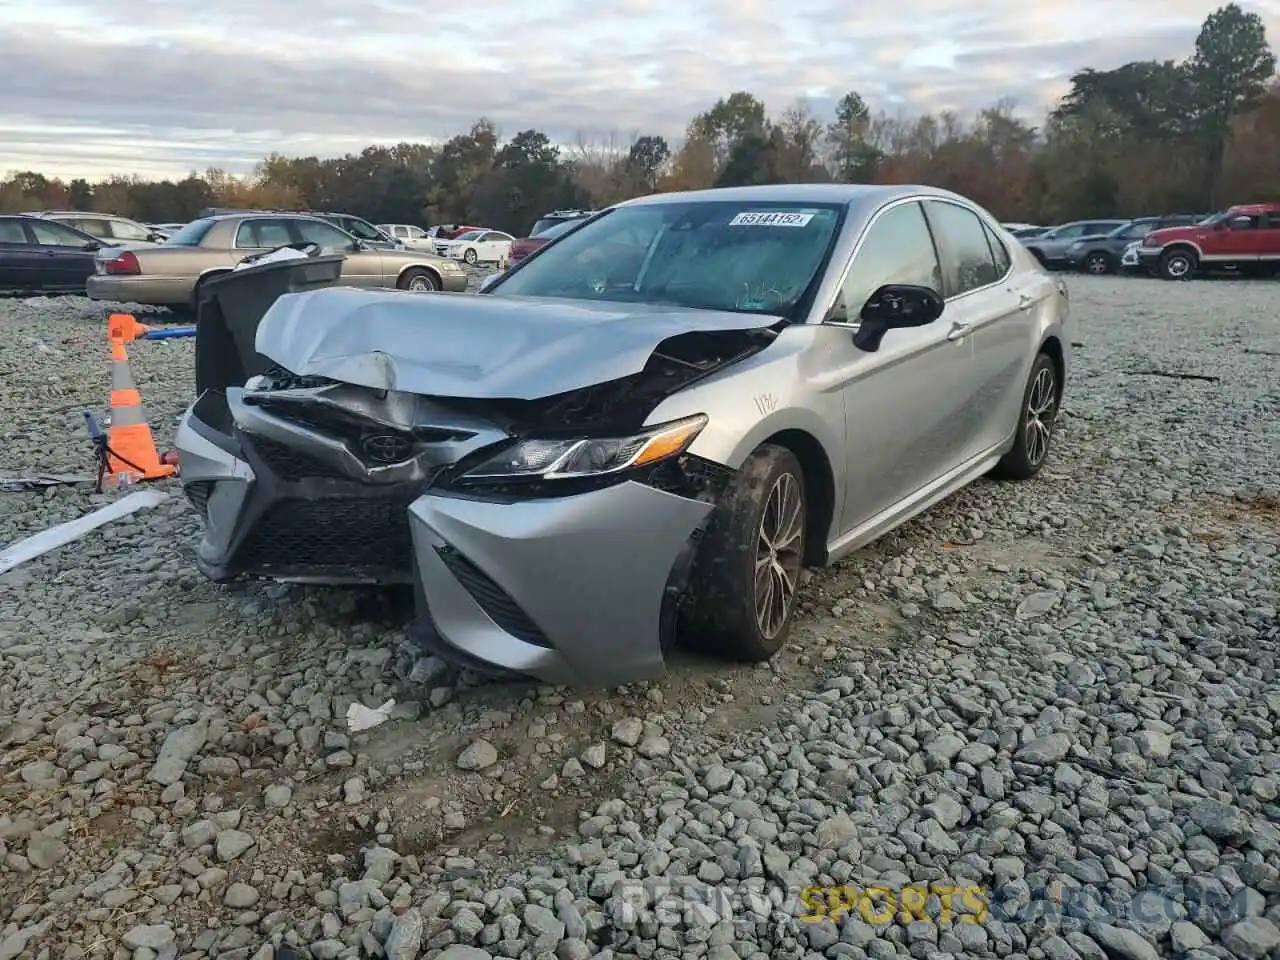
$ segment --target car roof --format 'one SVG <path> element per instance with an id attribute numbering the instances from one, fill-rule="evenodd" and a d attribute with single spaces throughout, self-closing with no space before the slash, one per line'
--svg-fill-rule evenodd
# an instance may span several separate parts
<path id="1" fill-rule="evenodd" d="M 741 203 L 769 201 L 801 203 L 846 204 L 855 212 L 868 213 L 895 199 L 921 197 L 951 200 L 974 206 L 974 201 L 953 192 L 930 186 L 908 184 L 896 185 L 840 184 L 779 184 L 739 187 L 715 188 L 702 190 L 649 195 L 620 203 L 617 207 L 643 206 L 653 204 L 690 203 L 720 201 Z"/>

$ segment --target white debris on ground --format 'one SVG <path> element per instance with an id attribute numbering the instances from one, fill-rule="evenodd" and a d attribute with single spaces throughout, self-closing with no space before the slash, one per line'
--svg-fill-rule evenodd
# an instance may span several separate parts
<path id="1" fill-rule="evenodd" d="M 709 960 L 990 957 L 1074 960 L 1280 956 L 1280 714 L 1277 560 L 1280 530 L 1280 328 L 1274 283 L 1076 279 L 1071 282 L 1078 348 L 1057 445 L 1046 473 L 1027 485 L 978 484 L 833 570 L 814 573 L 791 649 L 766 668 L 679 659 L 667 680 L 608 694 L 479 682 L 416 650 L 404 636 L 405 609 L 395 595 L 262 584 L 215 587 L 195 571 L 196 516 L 178 495 L 0 576 L 0 960 L 219 958 L 705 958 Z M 0 476 L 88 472 L 92 467 L 81 412 L 106 409 L 110 368 L 101 306 L 68 299 L 0 302 L 0 383 L 5 384 Z M 162 450 L 193 388 L 193 340 L 132 344 L 132 367 Z M 0 493 L 0 548 L 119 497 L 55 486 Z M 801 892 L 809 886 L 848 888 L 806 897 L 813 904 L 852 902 L 850 912 L 803 923 Z M 394 698 L 390 719 L 371 730 L 348 730 L 351 704 L 374 710 Z M 858 900 L 868 887 L 888 888 L 907 914 L 889 922 L 882 900 Z M 920 886 L 936 891 L 920 915 L 910 913 Z"/>

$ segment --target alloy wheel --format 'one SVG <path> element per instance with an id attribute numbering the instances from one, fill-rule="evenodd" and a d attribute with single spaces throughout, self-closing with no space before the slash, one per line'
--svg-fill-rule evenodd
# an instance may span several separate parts
<path id="1" fill-rule="evenodd" d="M 1191 265 L 1190 259 L 1184 255 L 1176 255 L 1167 260 L 1166 271 L 1169 276 L 1175 279 L 1180 279 L 1185 277 L 1190 273 Z"/>
<path id="2" fill-rule="evenodd" d="M 1108 266 L 1106 258 L 1098 254 L 1096 254 L 1089 257 L 1086 263 L 1087 270 L 1090 274 L 1097 275 L 1106 274 Z"/>
<path id="3" fill-rule="evenodd" d="M 1029 392 L 1024 427 L 1024 441 L 1027 460 L 1033 466 L 1038 466 L 1047 455 L 1055 418 L 1056 396 L 1054 372 L 1047 366 L 1038 370 Z"/>
<path id="4" fill-rule="evenodd" d="M 799 481 L 793 473 L 782 473 L 776 480 L 767 498 L 760 522 L 755 563 L 754 585 L 757 626 L 763 639 L 771 640 L 782 632 L 788 620 L 795 597 L 802 560 L 804 513 L 803 497 Z"/>
<path id="5" fill-rule="evenodd" d="M 429 279 L 421 274 L 410 279 L 408 286 L 409 291 L 422 292 L 434 291 L 434 287 Z"/>

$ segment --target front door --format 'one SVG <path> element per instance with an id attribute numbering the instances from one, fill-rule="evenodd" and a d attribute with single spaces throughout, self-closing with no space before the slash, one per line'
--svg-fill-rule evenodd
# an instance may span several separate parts
<path id="1" fill-rule="evenodd" d="M 846 490 L 837 493 L 841 535 L 855 531 L 961 461 L 959 398 L 971 378 L 972 342 L 962 327 L 954 324 L 965 315 L 949 303 L 939 319 L 925 327 L 888 330 L 878 351 L 869 354 L 855 346 L 852 338 L 862 306 L 879 287 L 889 283 L 922 285 L 943 292 L 944 284 L 938 253 L 919 201 L 891 203 L 874 217 L 862 238 L 827 323 L 828 362 L 823 377 L 843 393 L 846 424 Z"/>
<path id="2" fill-rule="evenodd" d="M 972 377 L 958 389 L 954 397 L 961 410 L 955 422 L 958 461 L 974 458 L 1006 440 L 1018 422 L 1035 332 L 1035 311 L 1044 303 L 1050 282 L 1037 271 L 1015 276 L 1009 250 L 972 210 L 944 200 L 926 200 L 924 206 L 941 254 L 949 309 L 963 310 L 972 340 L 973 358 Z"/>
<path id="3" fill-rule="evenodd" d="M 94 272 L 95 256 L 93 251 L 86 250 L 86 244 L 94 243 L 89 238 L 57 222 L 32 219 L 27 222 L 37 257 L 39 275 L 36 279 L 37 285 L 45 289 L 80 292 L 84 290 L 87 278 Z"/>
<path id="4" fill-rule="evenodd" d="M 376 249 L 354 250 L 352 243 L 353 237 L 327 222 L 316 219 L 298 219 L 290 222 L 297 234 L 297 242 L 315 243 L 321 247 L 324 253 L 342 253 L 345 257 L 341 273 L 342 282 L 346 285 L 366 288 L 384 286 L 384 279 L 381 253 Z"/>

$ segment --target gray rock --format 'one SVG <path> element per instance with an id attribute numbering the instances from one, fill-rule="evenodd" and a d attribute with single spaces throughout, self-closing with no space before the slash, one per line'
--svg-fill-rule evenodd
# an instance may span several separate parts
<path id="1" fill-rule="evenodd" d="M 247 883 L 237 882 L 231 884 L 227 889 L 223 901 L 225 905 L 234 909 L 246 909 L 258 902 L 260 895 L 257 889 Z"/>
<path id="2" fill-rule="evenodd" d="M 206 742 L 208 730 L 207 721 L 201 720 L 194 723 L 179 727 L 170 731 L 163 742 L 149 775 L 150 781 L 163 785 L 173 784 L 181 780 L 190 761 Z"/>
<path id="3" fill-rule="evenodd" d="M 256 841 L 251 835 L 239 830 L 232 829 L 219 832 L 215 843 L 215 850 L 218 861 L 227 862 L 237 859 L 255 845 Z"/>
<path id="4" fill-rule="evenodd" d="M 1223 945 L 1235 955 L 1246 960 L 1260 960 L 1280 947 L 1280 929 L 1276 924 L 1264 917 L 1252 916 L 1239 921 L 1224 929 L 1221 936 Z"/>
<path id="5" fill-rule="evenodd" d="M 1088 929 L 1089 934 L 1106 952 L 1114 960 L 1159 960 L 1159 953 L 1152 943 L 1134 931 L 1101 923 L 1091 923 Z"/>
<path id="6" fill-rule="evenodd" d="M 487 769 L 497 763 L 498 755 L 496 748 L 489 742 L 481 739 L 473 742 L 460 754 L 457 760 L 457 765 L 461 770 L 474 771 Z"/>
<path id="7" fill-rule="evenodd" d="M 1036 738 L 1026 743 L 1015 752 L 1015 759 L 1025 762 L 1046 765 L 1058 762 L 1064 758 L 1070 750 L 1071 742 L 1070 738 L 1061 733 L 1055 733 Z"/>
<path id="8" fill-rule="evenodd" d="M 135 925 L 123 935 L 122 942 L 128 947 L 132 949 L 146 948 L 154 951 L 159 951 L 175 942 L 175 932 L 169 925 L 164 924 Z"/>
<path id="9" fill-rule="evenodd" d="M 644 730 L 643 722 L 637 717 L 624 717 L 614 723 L 611 732 L 611 737 L 614 741 L 629 747 L 635 747 L 640 741 Z"/>
<path id="10" fill-rule="evenodd" d="M 409 909 L 395 919 L 384 946 L 386 960 L 416 960 L 419 954 L 424 928 L 424 919 L 417 909 Z M 466 960 L 466 957 L 459 956 L 456 960 Z"/>

